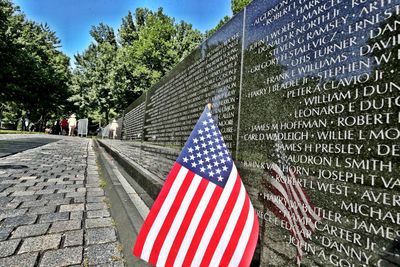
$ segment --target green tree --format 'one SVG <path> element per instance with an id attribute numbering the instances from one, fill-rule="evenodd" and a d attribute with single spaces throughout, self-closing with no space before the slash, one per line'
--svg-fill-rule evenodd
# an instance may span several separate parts
<path id="1" fill-rule="evenodd" d="M 234 15 L 238 13 L 247 5 L 253 1 L 251 0 L 231 0 L 231 8 L 233 15 Z"/>
<path id="2" fill-rule="evenodd" d="M 192 25 L 185 22 L 175 23 L 174 19 L 164 14 L 163 10 L 152 11 L 144 8 L 138 8 L 134 15 L 130 12 L 123 18 L 118 33 L 118 43 L 115 37 L 113 29 L 105 24 L 94 26 L 90 32 L 93 38 L 92 44 L 82 53 L 75 56 L 76 67 L 73 72 L 72 87 L 74 94 L 70 99 L 79 110 L 80 115 L 99 119 L 103 122 L 108 123 L 110 117 L 117 113 L 121 113 L 125 108 L 155 83 L 200 43 L 203 37 L 199 31 L 192 28 Z"/>
<path id="3" fill-rule="evenodd" d="M 26 19 L 23 13 L 8 0 L 0 1 L 0 61 L 3 65 L 0 69 L 0 103 L 4 103 L 9 107 L 8 111 L 17 115 L 26 114 L 31 121 L 36 121 L 40 122 L 39 128 L 43 128 L 45 123 L 52 115 L 61 111 L 64 107 L 69 94 L 68 85 L 70 77 L 69 62 L 69 58 L 59 51 L 60 42 L 55 33 L 45 24 L 43 25 Z"/>

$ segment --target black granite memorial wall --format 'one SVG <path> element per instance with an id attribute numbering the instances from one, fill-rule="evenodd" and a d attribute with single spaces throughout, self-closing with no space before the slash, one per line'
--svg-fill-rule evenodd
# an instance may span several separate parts
<path id="1" fill-rule="evenodd" d="M 293 266 L 300 262 L 305 266 L 400 266 L 400 146 L 399 142 L 400 132 L 400 0 L 281 0 L 255 0 L 185 59 L 180 64 L 125 111 L 123 135 L 125 139 L 181 148 L 207 102 L 213 102 L 215 116 L 257 210 L 260 223 L 259 255 L 262 266 Z"/>

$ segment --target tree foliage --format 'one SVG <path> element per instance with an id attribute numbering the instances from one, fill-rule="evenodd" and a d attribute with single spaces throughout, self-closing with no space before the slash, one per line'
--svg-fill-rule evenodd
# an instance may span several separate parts
<path id="1" fill-rule="evenodd" d="M 75 56 L 75 63 L 76 67 L 73 73 L 72 86 L 75 95 L 69 99 L 80 109 L 80 115 L 99 119 L 108 124 L 109 119 L 117 113 L 121 113 L 127 106 L 164 75 L 190 52 L 193 48 L 199 44 L 203 37 L 199 31 L 193 29 L 191 25 L 185 22 L 175 23 L 174 19 L 164 14 L 163 10 L 152 11 L 144 8 L 138 8 L 134 14 L 130 12 L 123 18 L 118 33 L 118 37 L 115 36 L 114 31 L 110 26 L 103 24 L 92 27 L 91 34 L 93 41 L 84 52 Z"/>
<path id="2" fill-rule="evenodd" d="M 231 0 L 231 8 L 233 15 L 234 15 L 238 13 L 247 5 L 253 1 L 251 0 Z"/>
<path id="3" fill-rule="evenodd" d="M 17 117 L 22 114 L 26 114 L 31 121 L 37 121 L 41 118 L 42 126 L 51 115 L 62 111 L 65 107 L 65 102 L 69 95 L 68 84 L 70 78 L 69 63 L 69 58 L 59 51 L 60 42 L 55 33 L 45 24 L 41 24 L 28 20 L 22 12 L 8 0 L 0 0 L 0 61 L 2 65 L 0 69 L 0 102 L 4 106 L 8 107 L 7 111 L 13 112 L 13 117 Z"/>

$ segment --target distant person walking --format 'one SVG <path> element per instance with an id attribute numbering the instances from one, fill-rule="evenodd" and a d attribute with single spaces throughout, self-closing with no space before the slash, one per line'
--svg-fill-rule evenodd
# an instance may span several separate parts
<path id="1" fill-rule="evenodd" d="M 67 134 L 68 126 L 68 122 L 66 118 L 64 118 L 66 117 L 62 118 L 61 123 L 61 135 L 65 135 Z"/>
<path id="2" fill-rule="evenodd" d="M 75 135 L 74 134 L 74 131 L 77 124 L 77 122 L 75 114 L 73 114 L 69 117 L 68 121 L 69 131 L 68 135 L 71 136 Z"/>
<path id="3" fill-rule="evenodd" d="M 119 127 L 117 122 L 114 118 L 110 126 L 110 130 L 112 133 L 112 138 L 115 139 L 117 132 L 117 128 Z"/>

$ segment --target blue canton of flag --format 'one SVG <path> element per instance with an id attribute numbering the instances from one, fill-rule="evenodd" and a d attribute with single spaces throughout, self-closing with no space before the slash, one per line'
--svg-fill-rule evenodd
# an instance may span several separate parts
<path id="1" fill-rule="evenodd" d="M 213 118 L 211 112 L 207 111 L 208 112 L 203 112 L 200 118 L 185 145 L 177 161 L 179 163 L 196 174 L 224 188 L 230 174 L 233 164 L 231 157 L 216 122 Z"/>

